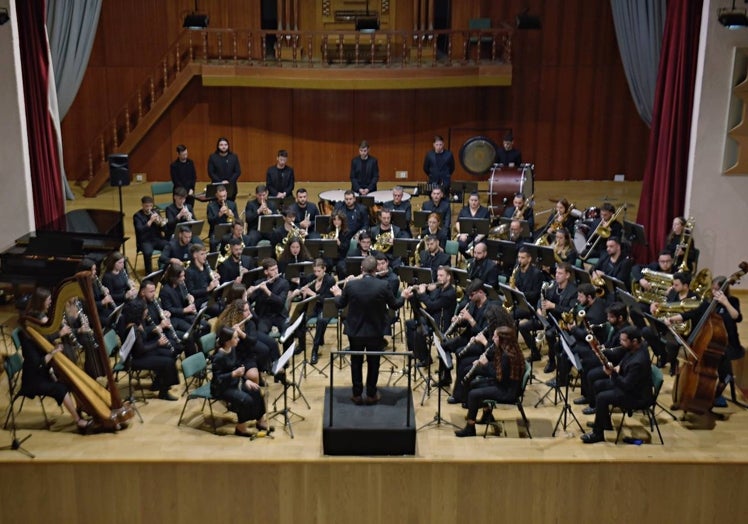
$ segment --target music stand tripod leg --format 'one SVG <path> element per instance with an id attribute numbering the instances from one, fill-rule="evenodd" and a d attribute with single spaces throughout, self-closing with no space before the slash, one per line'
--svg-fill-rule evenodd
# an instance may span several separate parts
<path id="1" fill-rule="evenodd" d="M 17 436 L 16 420 L 12 400 L 9 409 L 9 414 L 11 421 L 11 435 L 12 439 L 10 445 L 0 447 L 0 451 L 4 451 L 8 450 L 17 451 L 32 459 L 35 458 L 35 455 L 23 447 L 23 443 L 31 437 L 31 433 L 19 440 Z"/>
<path id="2" fill-rule="evenodd" d="M 559 387 L 559 394 L 563 401 L 564 405 L 555 425 L 552 435 L 554 438 L 563 417 L 563 430 L 567 432 L 567 428 L 570 423 L 568 420 L 568 415 L 570 415 L 576 423 L 582 433 L 584 433 L 584 429 L 574 413 L 572 408 L 568 401 L 569 393 L 569 376 L 567 379 L 565 386 L 565 390 L 562 394 Z"/>

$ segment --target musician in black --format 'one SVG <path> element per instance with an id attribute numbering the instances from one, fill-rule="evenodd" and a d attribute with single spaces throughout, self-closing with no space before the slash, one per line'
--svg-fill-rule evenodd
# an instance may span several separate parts
<path id="1" fill-rule="evenodd" d="M 652 377 L 648 349 L 638 328 L 630 325 L 620 331 L 620 343 L 627 350 L 620 363 L 612 369 L 604 368 L 607 377 L 595 382 L 592 387 L 595 398 L 596 409 L 593 430 L 581 436 L 582 443 L 594 443 L 604 441 L 604 430 L 613 428 L 610 418 L 610 406 L 618 406 L 624 409 L 630 409 L 647 406 L 652 401 L 653 390 Z"/>
<path id="2" fill-rule="evenodd" d="M 138 290 L 128 275 L 125 266 L 125 258 L 119 251 L 112 252 L 104 261 L 103 266 L 102 285 L 108 289 L 114 303 L 117 306 L 137 296 Z"/>
<path id="3" fill-rule="evenodd" d="M 616 211 L 615 206 L 608 202 L 604 202 L 600 208 L 600 216 L 592 221 L 591 227 L 592 233 L 588 239 L 587 244 L 587 250 L 586 257 L 599 257 L 604 250 L 602 241 L 598 241 L 599 235 L 598 228 L 603 223 L 607 223 L 609 230 L 609 237 L 623 238 L 623 231 L 622 224 L 617 221 L 612 221 Z M 595 246 L 593 250 L 593 245 Z"/>
<path id="4" fill-rule="evenodd" d="M 286 243 L 285 247 L 278 259 L 279 272 L 285 276 L 286 271 L 289 264 L 296 264 L 313 261 L 301 237 L 291 237 Z M 292 289 L 295 289 L 302 285 L 298 276 L 288 279 Z"/>
<path id="5" fill-rule="evenodd" d="M 427 218 L 426 227 L 422 228 L 420 238 L 424 238 L 430 235 L 436 236 L 439 241 L 439 245 L 442 249 L 446 249 L 446 243 L 449 238 L 448 229 L 441 227 L 441 221 L 442 219 L 440 214 L 432 211 Z"/>
<path id="6" fill-rule="evenodd" d="M 405 220 L 408 225 L 402 232 L 405 237 L 410 238 L 412 237 L 412 233 L 410 229 L 410 225 L 412 221 L 412 208 L 409 200 L 403 200 L 404 190 L 401 186 L 395 186 L 392 190 L 392 201 L 386 202 L 383 204 L 383 208 L 396 211 L 402 211 L 405 216 Z"/>
<path id="7" fill-rule="evenodd" d="M 512 132 L 508 132 L 503 136 L 502 147 L 503 148 L 497 149 L 495 161 L 499 165 L 512 167 L 519 166 L 522 162 L 521 152 L 514 147 L 514 141 Z"/>
<path id="8" fill-rule="evenodd" d="M 520 392 L 525 366 L 523 355 L 517 340 L 517 334 L 513 326 L 498 325 L 493 331 L 492 344 L 472 365 L 475 369 L 471 371 L 472 379 L 468 386 L 467 401 L 468 408 L 466 426 L 462 429 L 454 432 L 457 437 L 476 436 L 475 426 L 478 411 L 486 400 L 494 400 L 504 403 L 511 403 L 515 401 Z M 484 408 L 483 423 L 489 422 L 492 417 L 489 411 Z"/>
<path id="9" fill-rule="evenodd" d="M 377 191 L 377 184 L 379 177 L 379 170 L 377 158 L 369 155 L 369 143 L 364 139 L 359 146 L 359 156 L 353 158 L 351 162 L 350 177 L 352 186 L 350 190 L 361 195 L 367 195 L 368 193 Z"/>
<path id="10" fill-rule="evenodd" d="M 533 265 L 532 255 L 529 249 L 523 246 L 518 250 L 517 263 L 509 278 L 509 286 L 513 286 L 524 294 L 529 305 L 536 305 L 541 297 L 541 291 L 544 280 L 543 272 Z M 513 311 L 513 317 L 519 322 L 520 332 L 530 352 L 529 361 L 540 361 L 541 357 L 536 341 L 531 331 L 530 325 L 535 326 L 535 318 L 530 313 L 519 311 L 516 307 Z"/>
<path id="11" fill-rule="evenodd" d="M 488 252 L 487 245 L 483 242 L 477 242 L 473 250 L 473 258 L 468 260 L 466 269 L 468 280 L 473 280 L 477 278 L 481 280 L 487 285 L 496 288 L 498 284 L 498 279 L 499 269 L 496 262 L 488 258 Z"/>
<path id="12" fill-rule="evenodd" d="M 435 134 L 433 144 L 433 150 L 429 151 L 424 158 L 423 169 L 428 178 L 429 185 L 437 185 L 444 188 L 445 193 L 449 194 L 451 182 L 451 177 L 455 169 L 455 164 L 454 157 L 451 151 L 445 149 L 443 137 Z"/>
<path id="13" fill-rule="evenodd" d="M 483 239 L 484 235 L 480 234 L 476 235 L 468 230 L 462 231 L 460 221 L 461 218 L 474 219 L 481 219 L 490 220 L 490 214 L 488 209 L 480 204 L 480 199 L 477 192 L 474 192 L 469 195 L 468 201 L 468 205 L 464 206 L 460 211 L 455 226 L 457 233 L 457 239 L 460 252 L 465 255 L 470 244 L 475 244 Z"/>
<path id="14" fill-rule="evenodd" d="M 519 192 L 514 195 L 511 207 L 507 206 L 501 216 L 505 218 L 524 220 L 528 222 L 529 230 L 534 231 L 535 222 L 534 221 L 534 210 L 531 204 L 526 205 L 526 197 L 523 193 Z M 523 208 L 525 210 L 520 213 Z"/>
<path id="15" fill-rule="evenodd" d="M 163 251 L 167 243 L 163 235 L 163 227 L 165 220 L 161 218 L 154 209 L 154 202 L 152 196 L 143 196 L 141 199 L 141 210 L 137 211 L 133 216 L 133 222 L 136 238 L 137 250 L 143 254 L 145 271 L 149 275 L 153 270 L 152 263 L 153 251 L 158 250 Z"/>
<path id="16" fill-rule="evenodd" d="M 264 273 L 264 278 L 257 282 L 248 289 L 249 298 L 254 302 L 258 328 L 261 332 L 269 333 L 273 327 L 282 333 L 288 319 L 287 301 L 289 290 L 289 282 L 280 275 L 277 262 L 271 258 L 267 258 L 262 261 Z"/>
<path id="17" fill-rule="evenodd" d="M 183 334 L 189 330 L 195 320 L 197 310 L 194 297 L 189 292 L 185 283 L 185 268 L 180 262 L 179 264 L 170 264 L 166 271 L 160 290 L 159 298 L 161 303 L 162 309 L 170 313 L 170 320 L 180 338 Z"/>
<path id="18" fill-rule="evenodd" d="M 673 219 L 671 230 L 669 234 L 667 235 L 663 249 L 672 253 L 674 258 L 674 265 L 677 269 L 682 263 L 685 255 L 688 250 L 686 260 L 687 266 L 692 269 L 696 260 L 697 253 L 695 247 L 692 229 L 687 229 L 687 221 L 685 217 L 679 216 Z"/>
<path id="19" fill-rule="evenodd" d="M 392 253 L 392 247 L 395 238 L 403 238 L 404 236 L 399 228 L 391 223 L 391 214 L 390 210 L 382 209 L 378 213 L 378 224 L 374 226 L 370 229 L 370 234 L 376 243 L 389 247 L 382 250 L 384 254 L 388 259 L 391 266 L 396 268 L 403 264 L 401 257 L 394 257 Z"/>
<path id="20" fill-rule="evenodd" d="M 188 151 L 185 145 L 181 144 L 176 147 L 176 151 L 178 155 L 176 160 L 171 163 L 170 168 L 170 177 L 175 188 L 180 187 L 186 189 L 186 200 L 191 208 L 194 204 L 194 193 L 197 175 L 194 163 L 188 156 Z"/>
<path id="21" fill-rule="evenodd" d="M 318 258 L 314 260 L 313 271 L 313 276 L 302 288 L 303 299 L 309 296 L 318 296 L 317 300 L 312 318 L 315 318 L 315 330 L 312 351 L 310 361 L 312 365 L 317 364 L 319 359 L 319 347 L 324 344 L 324 337 L 330 318 L 324 317 L 324 301 L 329 298 L 333 297 L 331 289 L 335 284 L 335 280 L 331 275 L 326 272 L 326 265 L 324 260 Z"/>
<path id="22" fill-rule="evenodd" d="M 430 235 L 425 238 L 426 250 L 421 253 L 420 256 L 419 266 L 422 267 L 431 269 L 432 273 L 432 279 L 436 281 L 437 271 L 440 266 L 451 266 L 451 257 L 443 251 L 436 236 Z"/>
<path id="23" fill-rule="evenodd" d="M 159 346 L 168 351 L 168 353 L 172 358 L 176 359 L 182 351 L 182 347 L 180 342 L 180 338 L 173 326 L 170 319 L 171 313 L 162 308 L 159 300 L 156 296 L 156 286 L 153 281 L 146 279 L 141 282 L 138 298 L 144 302 L 146 307 L 146 312 L 143 324 L 146 341 L 159 340 Z M 163 343 L 162 336 L 164 336 L 167 343 Z M 167 354 L 163 350 L 162 354 Z"/>
<path id="24" fill-rule="evenodd" d="M 288 153 L 286 149 L 282 149 L 277 152 L 276 164 L 272 166 L 268 167 L 266 174 L 266 183 L 270 196 L 282 198 L 293 194 L 294 184 L 294 171 L 292 167 L 287 165 Z"/>
<path id="25" fill-rule="evenodd" d="M 187 203 L 187 190 L 182 187 L 175 187 L 173 191 L 173 202 L 165 210 L 167 221 L 164 231 L 166 239 L 171 239 L 178 223 L 190 221 L 194 220 L 194 211 L 191 205 Z"/>
<path id="26" fill-rule="evenodd" d="M 218 266 L 217 270 L 219 275 L 221 284 L 231 281 L 240 284 L 245 273 L 256 267 L 255 260 L 251 257 L 243 254 L 243 249 L 242 242 L 238 239 L 234 238 L 229 241 L 229 256 L 222 261 Z"/>
<path id="27" fill-rule="evenodd" d="M 441 224 L 448 233 L 451 227 L 451 207 L 449 202 L 445 197 L 444 191 L 440 186 L 432 187 L 430 199 L 423 203 L 422 210 L 425 211 L 434 212 L 440 215 L 441 219 Z"/>
<path id="28" fill-rule="evenodd" d="M 633 262 L 629 256 L 624 253 L 620 238 L 611 236 L 606 240 L 606 252 L 601 256 L 592 273 L 593 278 L 601 278 L 605 275 L 619 280 L 625 284 L 629 289 L 631 272 Z"/>
<path id="29" fill-rule="evenodd" d="M 261 184 L 256 186 L 255 193 L 255 199 L 248 201 L 245 207 L 245 217 L 249 242 L 245 245 L 250 246 L 255 246 L 262 239 L 270 241 L 271 237 L 270 233 L 263 233 L 259 231 L 259 217 L 275 214 L 279 214 L 273 202 L 268 201 L 268 188 Z"/>
<path id="30" fill-rule="evenodd" d="M 230 232 L 222 238 L 217 250 L 220 255 L 224 256 L 228 256 L 230 249 L 230 242 L 234 239 L 238 240 L 242 248 L 250 246 L 250 236 L 244 234 L 244 222 L 240 219 L 238 219 L 233 222 Z"/>
<path id="31" fill-rule="evenodd" d="M 230 184 L 236 184 L 241 174 L 240 164 L 237 155 L 230 150 L 228 138 L 221 137 L 218 139 L 215 152 L 210 155 L 207 168 L 208 174 L 213 183 Z"/>
<path id="32" fill-rule="evenodd" d="M 353 235 L 363 229 L 368 229 L 369 225 L 369 214 L 367 208 L 362 204 L 357 203 L 355 194 L 351 189 L 344 192 L 344 200 L 336 205 L 335 211 L 341 213 L 345 216 L 348 229 Z"/>
<path id="33" fill-rule="evenodd" d="M 552 236 L 559 229 L 564 228 L 568 231 L 570 235 L 574 235 L 574 227 L 577 219 L 571 214 L 572 206 L 566 198 L 562 198 L 556 202 L 555 208 L 555 212 L 550 215 L 546 223 L 537 233 L 534 239 L 538 240 L 542 236 L 549 238 L 548 242 L 549 246 L 553 239 Z"/>
<path id="34" fill-rule="evenodd" d="M 639 265 L 634 266 L 632 270 L 632 282 L 637 282 L 642 289 L 646 291 L 652 291 L 652 283 L 644 277 L 642 271 L 644 269 L 651 271 L 672 275 L 675 269 L 673 265 L 673 256 L 671 252 L 667 250 L 662 250 L 659 254 L 657 260 L 643 266 Z"/>
<path id="35" fill-rule="evenodd" d="M 358 236 L 356 248 L 350 251 L 350 255 L 338 262 L 337 269 L 338 278 L 340 279 L 347 276 L 346 260 L 350 257 L 360 257 L 375 256 L 377 252 L 372 249 L 372 240 L 371 236 L 367 231 L 363 231 Z"/>
<path id="36" fill-rule="evenodd" d="M 296 200 L 290 207 L 294 214 L 294 223 L 298 227 L 306 232 L 306 238 L 319 238 L 320 236 L 315 228 L 316 218 L 320 213 L 316 205 L 308 201 L 308 194 L 307 190 L 303 188 L 299 188 L 296 192 Z"/>
<path id="37" fill-rule="evenodd" d="M 159 266 L 164 270 L 168 264 L 176 262 L 184 263 L 190 260 L 190 254 L 189 250 L 191 245 L 196 244 L 202 245 L 202 241 L 198 237 L 194 236 L 190 227 L 186 225 L 181 225 L 177 227 L 177 234 L 168 242 L 159 258 Z"/>
<path id="38" fill-rule="evenodd" d="M 92 275 L 92 279 L 93 295 L 97 310 L 98 315 L 103 327 L 108 327 L 109 317 L 114 311 L 116 304 L 109 290 L 102 283 L 98 275 L 98 270 L 95 262 L 91 259 L 87 257 L 82 259 L 78 266 L 78 271 L 91 271 Z"/>
<path id="39" fill-rule="evenodd" d="M 198 245 L 194 245 L 190 247 L 191 259 L 191 263 L 185 272 L 185 281 L 186 287 L 189 293 L 194 299 L 194 303 L 195 307 L 198 311 L 209 304 L 210 296 L 213 292 L 220 284 L 220 278 L 218 274 L 211 269 L 207 261 L 207 250 L 204 246 Z M 214 317 L 220 313 L 220 306 L 216 301 L 205 310 L 208 317 Z"/>
<path id="40" fill-rule="evenodd" d="M 117 330 L 121 341 L 125 341 L 131 329 L 135 330 L 135 342 L 131 349 L 132 357 L 132 368 L 136 370 L 151 370 L 154 375 L 151 389 L 158 392 L 158 399 L 170 401 L 175 401 L 179 398 L 170 393 L 170 387 L 179 383 L 174 352 L 171 348 L 173 344 L 164 333 L 158 333 L 149 328 L 145 320 L 148 316 L 147 304 L 142 299 L 135 299 L 125 304 Z M 155 286 L 152 291 L 155 295 Z"/>
<path id="41" fill-rule="evenodd" d="M 212 251 L 216 250 L 221 239 L 214 236 L 214 232 L 217 225 L 221 224 L 232 223 L 239 215 L 235 202 L 228 199 L 228 193 L 226 187 L 219 185 L 216 189 L 216 199 L 208 204 L 207 211 L 207 217 L 210 228 L 209 227 L 210 246 Z"/>

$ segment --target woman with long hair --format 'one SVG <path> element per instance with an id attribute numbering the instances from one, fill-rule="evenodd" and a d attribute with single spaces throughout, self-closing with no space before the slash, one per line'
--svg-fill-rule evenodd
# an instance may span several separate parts
<path id="1" fill-rule="evenodd" d="M 109 291 L 116 305 L 121 305 L 127 300 L 131 300 L 137 296 L 138 290 L 129 277 L 125 267 L 126 259 L 122 253 L 115 251 L 110 254 L 103 262 L 102 283 Z"/>

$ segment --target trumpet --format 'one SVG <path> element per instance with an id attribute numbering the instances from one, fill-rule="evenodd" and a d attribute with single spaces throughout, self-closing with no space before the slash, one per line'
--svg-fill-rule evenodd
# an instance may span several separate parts
<path id="1" fill-rule="evenodd" d="M 156 224 L 160 227 L 164 227 L 168 223 L 168 219 L 165 217 L 161 216 L 160 212 L 160 208 L 155 207 L 151 210 L 150 217 L 155 217 Z"/>

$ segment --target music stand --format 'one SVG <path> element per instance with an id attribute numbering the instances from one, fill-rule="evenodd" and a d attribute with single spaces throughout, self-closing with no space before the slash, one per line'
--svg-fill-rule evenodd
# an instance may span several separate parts
<path id="1" fill-rule="evenodd" d="M 253 257 L 257 260 L 262 260 L 266 258 L 272 258 L 273 254 L 273 245 L 263 245 L 261 246 L 248 246 L 243 249 L 242 255 L 247 256 Z"/>
<path id="2" fill-rule="evenodd" d="M 213 232 L 213 237 L 219 240 L 230 234 L 234 223 L 225 223 L 220 223 L 215 226 Z"/>
<path id="3" fill-rule="evenodd" d="M 524 247 L 534 246 L 536 250 L 536 260 L 538 260 L 543 267 L 548 267 L 552 268 L 556 262 L 554 253 L 553 248 L 545 246 L 537 246 L 527 243 Z"/>
<path id="4" fill-rule="evenodd" d="M 338 248 L 337 241 L 333 239 L 311 238 L 307 238 L 304 244 L 310 254 L 314 258 L 335 258 L 338 253 Z"/>
<path id="5" fill-rule="evenodd" d="M 164 272 L 163 268 L 158 270 L 153 272 L 147 275 L 141 280 L 141 285 L 144 280 L 149 280 L 156 284 L 160 281 L 163 276 Z"/>
<path id="6" fill-rule="evenodd" d="M 570 415 L 576 423 L 582 433 L 584 433 L 584 429 L 575 415 L 572 409 L 571 405 L 568 401 L 569 395 L 570 380 L 567 376 L 563 393 L 558 386 L 559 378 L 559 374 L 561 366 L 556 365 L 556 383 L 554 387 L 558 390 L 563 402 L 563 406 L 552 433 L 554 437 L 562 420 L 563 420 L 563 430 L 566 431 L 569 424 L 568 415 Z M 582 367 L 577 355 L 571 349 L 571 343 L 566 339 L 567 333 L 561 330 L 555 317 L 549 315 L 549 317 L 557 330 L 559 335 L 559 340 L 563 350 L 573 367 L 581 371 Z"/>
<path id="7" fill-rule="evenodd" d="M 431 270 L 428 268 L 423 268 L 411 266 L 401 266 L 396 269 L 399 279 L 407 286 L 432 283 L 433 277 Z"/>
<path id="8" fill-rule="evenodd" d="M 639 303 L 633 295 L 627 291 L 618 289 L 616 293 L 617 298 L 627 307 L 630 309 L 633 308 L 639 308 Z"/>
<path id="9" fill-rule="evenodd" d="M 219 297 L 224 298 L 224 300 L 229 288 L 230 288 L 234 282 L 232 279 L 218 286 L 211 291 L 209 295 L 208 302 L 209 307 L 219 302 Z"/>
<path id="10" fill-rule="evenodd" d="M 428 216 L 432 213 L 429 211 L 424 211 L 421 210 L 413 212 L 413 225 L 415 228 L 422 229 L 427 227 L 427 222 Z"/>
<path id="11" fill-rule="evenodd" d="M 203 306 L 197 313 L 193 322 L 187 331 L 183 334 L 181 342 L 184 344 L 189 341 L 200 328 L 202 318 L 205 316 L 207 310 L 207 306 Z"/>
<path id="12" fill-rule="evenodd" d="M 479 235 L 487 236 L 489 229 L 489 225 L 490 221 L 487 219 L 481 219 L 462 217 L 457 220 L 457 221 L 460 226 L 460 234 L 466 234 L 472 237 Z"/>
<path id="13" fill-rule="evenodd" d="M 285 278 L 289 281 L 294 278 L 300 278 L 305 277 L 313 273 L 313 263 L 309 261 L 305 262 L 295 263 L 289 263 L 286 267 L 285 274 Z"/>
<path id="14" fill-rule="evenodd" d="M 578 285 L 585 283 L 591 283 L 591 277 L 589 273 L 583 269 L 575 266 L 572 267 L 577 284 Z"/>
<path id="15" fill-rule="evenodd" d="M 219 182 L 217 183 L 211 183 L 206 186 L 205 195 L 205 200 L 215 200 L 216 196 L 216 191 L 219 186 L 224 186 L 227 191 L 227 200 L 235 200 L 237 193 L 237 186 L 236 182 L 229 182 L 227 183 Z"/>
<path id="16" fill-rule="evenodd" d="M 420 241 L 419 239 L 405 238 L 394 238 L 392 251 L 393 257 L 399 257 L 405 261 L 411 260 Z"/>
<path id="17" fill-rule="evenodd" d="M 458 429 L 460 427 L 441 417 L 441 409 L 442 387 L 438 387 L 437 400 L 437 411 L 432 420 L 422 426 L 419 430 L 430 427 L 438 427 L 444 424 Z M 451 355 L 445 352 L 442 347 L 440 337 L 434 336 L 433 340 L 436 347 L 438 356 L 444 367 L 448 370 L 452 370 L 452 362 Z M 430 319 L 433 323 L 433 318 Z"/>
<path id="18" fill-rule="evenodd" d="M 294 412 L 288 406 L 288 396 L 287 392 L 289 388 L 296 386 L 291 382 L 290 384 L 287 380 L 283 380 L 283 390 L 280 396 L 274 402 L 274 412 L 268 415 L 268 419 L 274 419 L 282 416 L 284 430 L 288 431 L 291 438 L 294 438 L 293 430 L 291 422 L 291 416 L 297 416 L 302 422 L 306 418 Z M 276 376 L 283 371 L 284 368 L 292 358 L 295 351 L 296 341 L 287 348 L 277 361 L 273 363 L 271 370 L 272 374 Z M 275 410 L 275 403 L 281 395 L 283 398 L 283 409 L 279 410 Z"/>
<path id="19" fill-rule="evenodd" d="M 468 278 L 468 274 L 466 270 L 461 269 L 454 267 L 450 267 L 449 270 L 452 275 L 454 285 L 465 289 L 469 283 L 470 279 Z"/>
<path id="20" fill-rule="evenodd" d="M 193 236 L 199 238 L 202 232 L 205 220 L 194 220 L 190 221 L 181 222 L 177 224 L 177 229 L 182 226 L 187 226 L 191 229 Z"/>
<path id="21" fill-rule="evenodd" d="M 361 274 L 361 264 L 364 258 L 360 256 L 356 256 L 354 257 L 347 257 L 345 260 L 346 276 L 356 276 Z"/>
<path id="22" fill-rule="evenodd" d="M 356 198 L 357 203 L 362 204 L 369 210 L 375 205 L 375 197 L 366 195 L 357 195 Z"/>
<path id="23" fill-rule="evenodd" d="M 277 228 L 284 224 L 285 219 L 283 215 L 277 214 L 273 214 L 269 215 L 260 215 L 258 218 L 258 231 L 269 235 Z"/>
<path id="24" fill-rule="evenodd" d="M 292 338 L 304 320 L 304 313 L 306 309 L 306 302 L 310 300 L 316 300 L 316 296 L 293 304 L 295 306 L 292 310 L 288 325 L 279 339 L 279 343 L 284 346 L 286 342 Z M 292 376 L 289 387 L 292 387 L 293 393 L 292 401 L 297 401 L 297 393 L 310 410 L 311 408 L 307 400 L 300 389 L 300 384 L 296 380 L 296 371 L 295 354 L 291 356 L 292 362 L 291 366 Z M 273 403 L 275 405 L 279 397 L 277 397 Z M 295 341 L 292 345 L 296 345 Z"/>
<path id="25" fill-rule="evenodd" d="M 603 273 L 603 279 L 605 283 L 607 296 L 615 296 L 616 290 L 619 289 L 626 291 L 625 283 L 618 279 L 607 275 Z"/>
<path id="26" fill-rule="evenodd" d="M 242 279 L 242 283 L 247 289 L 251 286 L 264 274 L 264 270 L 261 266 L 248 271 L 243 275 Z"/>
<path id="27" fill-rule="evenodd" d="M 336 331 L 337 341 L 337 351 L 340 357 L 338 369 L 343 369 L 344 357 L 342 352 L 343 316 L 344 310 L 337 307 L 334 297 L 324 299 L 323 306 L 323 316 L 330 319 L 335 318 L 337 319 Z M 332 357 L 329 362 L 319 370 L 322 372 L 334 362 Z"/>
<path id="28" fill-rule="evenodd" d="M 330 227 L 331 219 L 331 215 L 317 215 L 315 218 L 314 230 L 321 234 L 325 232 L 329 231 Z"/>
<path id="29" fill-rule="evenodd" d="M 294 329 L 294 333 L 302 325 L 304 330 L 301 336 L 306 337 L 306 320 L 313 311 L 319 297 L 315 295 L 290 304 L 290 321 L 293 320 L 293 324 L 299 324 Z M 304 343 L 303 359 L 301 363 L 297 366 L 295 362 L 295 355 L 293 358 L 293 363 L 292 376 L 295 383 L 295 378 L 296 368 L 301 367 L 298 384 L 299 393 L 303 397 L 300 388 L 302 379 L 307 377 L 306 367 L 308 363 L 306 348 L 306 343 Z M 285 335 L 280 339 L 283 344 L 288 339 Z M 304 397 L 307 407 L 311 408 Z"/>
<path id="30" fill-rule="evenodd" d="M 643 225 L 623 220 L 623 230 L 625 238 L 628 239 L 631 244 L 639 244 L 645 246 L 649 245 L 646 239 L 645 228 Z"/>
<path id="31" fill-rule="evenodd" d="M 503 270 L 510 270 L 516 265 L 518 250 L 518 246 L 513 242 L 509 241 L 499 240 L 497 243 L 497 257 L 500 261 L 501 266 Z"/>
<path id="32" fill-rule="evenodd" d="M 211 252 L 207 253 L 207 256 L 206 263 L 208 267 L 214 270 L 216 269 L 216 264 L 219 257 L 219 252 L 217 251 L 215 252 Z"/>
<path id="33" fill-rule="evenodd" d="M 524 220 L 517 221 L 521 224 L 521 236 L 523 239 L 527 239 L 531 238 L 531 233 L 528 221 Z M 514 220 L 511 218 L 504 217 L 500 217 L 499 222 L 500 225 L 506 225 L 508 230 L 511 224 Z"/>
<path id="34" fill-rule="evenodd" d="M 409 225 L 407 220 L 405 211 L 401 210 L 390 209 L 391 216 L 391 220 L 392 224 L 396 226 L 402 230 L 409 230 Z"/>
<path id="35" fill-rule="evenodd" d="M 280 197 L 274 196 L 276 197 L 268 196 L 267 201 L 268 208 L 272 210 L 276 210 L 277 215 L 283 208 L 284 199 Z"/>
<path id="36" fill-rule="evenodd" d="M 457 201 L 461 201 L 462 205 L 465 206 L 465 195 L 478 191 L 478 183 L 474 181 L 455 180 L 450 183 L 451 200 L 455 202 Z"/>

